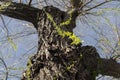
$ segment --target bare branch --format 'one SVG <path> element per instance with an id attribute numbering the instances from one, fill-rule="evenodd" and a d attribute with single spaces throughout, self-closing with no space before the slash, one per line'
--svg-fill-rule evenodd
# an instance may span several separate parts
<path id="1" fill-rule="evenodd" d="M 84 12 L 89 11 L 100 6 L 105 4 L 111 1 L 107 0 L 103 2 L 90 8 L 86 10 L 83 11 L 86 11 Z"/>
<path id="2" fill-rule="evenodd" d="M 32 2 L 32 0 L 29 0 L 29 4 L 28 5 L 30 6 Z"/>
<path id="3" fill-rule="evenodd" d="M 31 7 L 28 5 L 23 4 L 19 3 L 11 2 L 9 6 L 6 7 L 8 8 L 5 8 L 1 10 L 0 9 L 1 14 L 14 18 L 27 21 L 33 23 L 35 26 L 36 24 L 38 15 L 37 17 L 37 14 L 41 12 L 41 10 L 33 7 Z M 6 4 L 6 2 L 0 2 L 1 3 L 0 6 L 0 7 L 5 4 Z"/>
<path id="4" fill-rule="evenodd" d="M 5 80 L 9 79 L 8 78 L 8 69 L 6 64 L 4 60 L 0 57 L 0 62 L 1 60 L 6 70 L 6 75 Z"/>
<path id="5" fill-rule="evenodd" d="M 99 65 L 99 69 L 102 75 L 107 75 L 112 76 L 118 78 L 120 77 L 120 64 L 115 61 L 111 59 L 101 59 L 99 64 L 97 65 Z"/>

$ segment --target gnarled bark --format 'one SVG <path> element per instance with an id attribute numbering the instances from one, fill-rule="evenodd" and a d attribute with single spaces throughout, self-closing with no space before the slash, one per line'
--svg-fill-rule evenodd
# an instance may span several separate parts
<path id="1" fill-rule="evenodd" d="M 112 60 L 108 59 L 101 59 L 98 54 L 95 48 L 91 46 L 81 46 L 81 44 L 75 45 L 71 44 L 72 40 L 67 37 L 64 37 L 64 38 L 60 36 L 53 25 L 53 24 L 48 18 L 46 15 L 46 11 L 47 12 L 52 15 L 53 18 L 56 24 L 58 25 L 62 22 L 63 22 L 69 18 L 69 16 L 66 12 L 59 10 L 59 9 L 52 6 L 48 6 L 41 10 L 33 7 L 28 6 L 23 4 L 15 3 L 11 3 L 8 7 L 1 11 L 1 14 L 18 19 L 25 20 L 33 23 L 38 32 L 39 41 L 38 42 L 38 50 L 36 54 L 30 59 L 32 65 L 30 67 L 30 72 L 29 79 L 34 80 L 94 80 L 98 73 L 100 73 L 104 75 L 108 75 L 116 77 L 120 77 L 120 64 Z M 72 33 L 72 30 L 75 26 L 75 20 L 76 16 L 74 15 L 73 14 L 74 19 L 72 19 L 70 24 L 65 26 L 62 26 L 61 29 L 67 31 L 71 31 Z M 23 80 L 27 80 L 27 75 L 24 75 L 22 79 Z M 30 65 L 30 63 L 27 64 Z"/>

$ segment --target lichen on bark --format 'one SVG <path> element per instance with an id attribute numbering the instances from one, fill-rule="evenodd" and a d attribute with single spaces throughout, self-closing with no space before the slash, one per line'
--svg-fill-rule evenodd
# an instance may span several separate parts
<path id="1" fill-rule="evenodd" d="M 52 17 L 55 23 L 55 24 L 59 25 L 61 23 L 65 21 L 69 18 L 69 14 L 66 13 L 66 12 L 59 10 L 59 9 L 52 6 L 47 6 L 49 7 L 45 7 L 44 9 L 42 14 L 39 14 L 38 23 L 38 29 L 37 29 L 39 37 L 39 42 L 38 46 L 39 46 L 37 54 L 35 54 L 31 60 L 32 64 L 33 64 L 31 67 L 31 80 L 85 80 L 90 79 L 94 80 L 95 78 L 95 77 L 93 78 L 94 73 L 97 69 L 97 63 L 99 56 L 94 47 L 90 46 L 83 47 L 82 48 L 81 43 L 75 44 L 71 44 L 72 40 L 67 36 L 63 37 L 62 36 L 58 34 L 58 32 L 54 26 L 55 26 L 53 22 L 50 20 L 46 14 L 47 11 Z M 72 33 L 72 29 L 76 26 L 75 23 L 74 19 L 70 24 L 60 27 L 62 30 L 69 31 Z M 44 11 L 45 9 L 46 11 L 45 13 Z"/>

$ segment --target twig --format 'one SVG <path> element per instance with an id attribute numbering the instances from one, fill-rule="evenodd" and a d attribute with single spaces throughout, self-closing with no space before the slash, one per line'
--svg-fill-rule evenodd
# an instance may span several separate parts
<path id="1" fill-rule="evenodd" d="M 99 4 L 92 7 L 88 9 L 84 10 L 84 12 L 89 11 L 95 8 L 107 3 L 111 1 L 108 0 L 106 1 L 105 1 Z"/>

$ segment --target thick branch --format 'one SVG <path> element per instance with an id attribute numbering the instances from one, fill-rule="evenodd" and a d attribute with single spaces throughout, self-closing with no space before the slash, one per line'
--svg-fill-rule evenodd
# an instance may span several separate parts
<path id="1" fill-rule="evenodd" d="M 81 0 L 70 0 L 70 2 L 73 8 L 79 8 L 80 6 Z"/>
<path id="2" fill-rule="evenodd" d="M 10 5 L 5 8 L 1 10 L 0 9 L 1 14 L 14 18 L 27 21 L 30 22 L 32 22 L 35 26 L 37 22 L 37 15 L 40 11 L 41 13 L 41 10 L 33 7 L 31 7 L 28 5 L 26 5 L 24 4 L 11 2 Z M 0 7 L 6 3 L 7 2 L 0 2 Z"/>
<path id="3" fill-rule="evenodd" d="M 99 65 L 98 63 L 99 67 L 99 71 L 100 70 L 102 75 L 106 75 L 111 76 L 118 78 L 120 77 L 120 64 L 115 61 L 111 59 L 101 59 Z"/>

